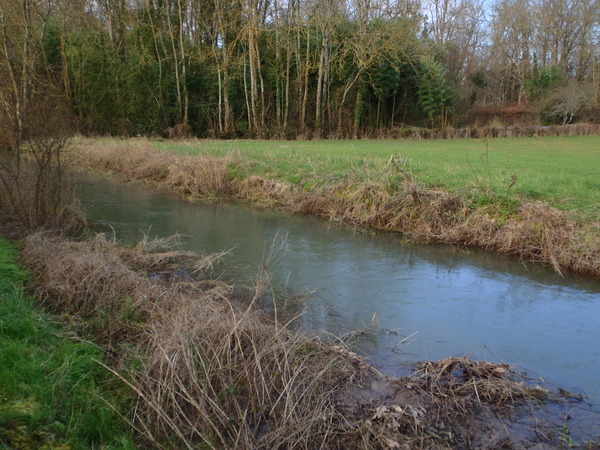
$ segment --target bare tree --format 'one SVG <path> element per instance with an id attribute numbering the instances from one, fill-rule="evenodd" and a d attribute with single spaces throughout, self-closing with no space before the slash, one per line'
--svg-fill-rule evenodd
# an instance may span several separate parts
<path id="1" fill-rule="evenodd" d="M 429 19 L 427 26 L 428 35 L 441 48 L 449 52 L 446 64 L 458 80 L 463 81 L 468 74 L 472 72 L 478 58 L 485 35 L 484 27 L 486 23 L 484 4 L 481 0 L 431 0 L 428 7 Z"/>
<path id="2" fill-rule="evenodd" d="M 501 75 L 499 90 L 499 100 L 520 103 L 527 99 L 524 84 L 525 80 L 529 78 L 533 70 L 532 59 L 533 14 L 532 7 L 530 0 L 501 0 L 495 4 L 493 9 L 491 58 L 496 68 Z"/>
<path id="3" fill-rule="evenodd" d="M 538 0 L 535 5 L 535 17 L 536 31 L 534 39 L 536 54 L 542 66 L 550 65 L 561 66 L 568 73 L 580 78 L 589 74 L 594 50 L 594 42 L 593 35 L 594 31 L 600 24 L 600 4 L 598 0 Z"/>
<path id="4" fill-rule="evenodd" d="M 0 85 L 0 118 L 5 120 L 0 136 L 0 208 L 18 218 L 27 230 L 47 225 L 57 226 L 73 212 L 73 198 L 66 183 L 62 165 L 63 153 L 68 135 L 68 108 L 58 82 L 45 66 L 42 42 L 49 10 L 29 0 L 0 5 L 0 73 L 8 82 Z"/>

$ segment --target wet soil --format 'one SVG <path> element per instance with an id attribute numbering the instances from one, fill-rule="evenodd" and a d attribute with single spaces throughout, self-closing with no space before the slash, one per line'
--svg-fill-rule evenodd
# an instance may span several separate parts
<path id="1" fill-rule="evenodd" d="M 373 440 L 379 440 L 382 448 L 463 448 L 486 449 L 562 449 L 567 448 L 600 449 L 600 410 L 573 398 L 560 398 L 559 393 L 548 393 L 549 397 L 545 400 L 533 399 L 521 402 L 512 402 L 502 405 L 495 405 L 483 402 L 473 402 L 466 408 L 459 406 L 464 399 L 438 395 L 415 385 L 412 377 L 396 378 L 381 375 L 375 375 L 365 379 L 361 384 L 350 387 L 339 400 L 339 407 L 345 417 L 361 421 L 363 426 L 372 430 Z M 373 446 L 378 447 L 377 442 L 370 442 Z"/>

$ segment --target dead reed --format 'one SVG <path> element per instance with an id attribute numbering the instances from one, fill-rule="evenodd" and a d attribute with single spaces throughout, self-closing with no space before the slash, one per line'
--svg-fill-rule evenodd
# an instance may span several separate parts
<path id="1" fill-rule="evenodd" d="M 412 376 L 415 383 L 434 397 L 440 397 L 453 398 L 455 407 L 464 413 L 474 404 L 491 403 L 501 405 L 521 399 L 530 399 L 541 395 L 544 391 L 532 389 L 521 382 L 515 381 L 515 374 L 507 364 L 494 364 L 483 361 L 473 361 L 466 357 L 452 357 L 433 362 L 425 362 L 418 364 L 416 369 Z"/>
<path id="2" fill-rule="evenodd" d="M 159 183 L 168 187 L 185 198 L 193 200 L 201 198 L 205 199 L 228 194 L 227 163 L 225 159 L 210 158 L 201 156 L 182 156 L 166 153 L 161 153 L 153 149 L 149 141 L 145 139 L 128 140 L 122 144 L 113 141 L 99 145 L 93 145 L 80 148 L 75 157 L 78 164 L 89 167 L 119 174 L 128 179 Z"/>
<path id="3" fill-rule="evenodd" d="M 260 272 L 254 288 L 238 299 L 229 285 L 203 278 L 192 280 L 177 278 L 173 269 L 194 265 L 191 253 L 179 254 L 164 241 L 144 242 L 135 249 L 125 249 L 99 235 L 88 241 L 73 241 L 38 233 L 25 240 L 23 260 L 36 278 L 37 294 L 54 311 L 66 313 L 86 324 L 86 329 L 109 351 L 112 372 L 129 386 L 138 398 L 129 420 L 143 437 L 143 446 L 158 448 L 441 448 L 464 445 L 477 430 L 455 414 L 460 403 L 463 417 L 470 414 L 463 399 L 475 397 L 491 416 L 496 407 L 528 396 L 528 388 L 505 377 L 506 367 L 460 359 L 424 364 L 412 379 L 386 379 L 348 350 L 293 331 L 255 307 L 269 283 L 267 272 Z M 452 434 L 442 436 L 431 431 L 440 427 L 441 419 Z M 171 271 L 171 277 L 155 277 L 155 273 Z M 458 367 L 470 376 L 453 376 Z"/>
<path id="4" fill-rule="evenodd" d="M 102 236 L 83 242 L 70 241 L 37 233 L 27 239 L 23 255 L 28 266 L 36 275 L 37 294 L 51 309 L 85 319 L 89 329 L 110 351 L 118 367 L 138 354 L 137 361 L 119 374 L 140 397 L 133 422 L 154 445 L 165 445 L 167 436 L 175 436 L 179 446 L 192 447 L 203 444 L 210 447 L 261 448 L 299 447 L 308 448 L 316 444 L 330 442 L 340 419 L 335 412 L 335 392 L 342 384 L 358 380 L 365 375 L 352 369 L 353 361 L 344 354 L 322 345 L 315 339 L 289 330 L 265 316 L 254 304 L 260 295 L 260 289 L 251 293 L 245 304 L 232 298 L 232 288 L 219 282 L 207 280 L 193 282 L 147 276 L 157 269 L 173 268 L 189 258 L 189 254 L 178 255 L 173 250 L 149 253 L 142 250 L 160 246 L 147 244 L 135 249 L 124 249 Z M 123 348 L 138 349 L 124 355 Z"/>

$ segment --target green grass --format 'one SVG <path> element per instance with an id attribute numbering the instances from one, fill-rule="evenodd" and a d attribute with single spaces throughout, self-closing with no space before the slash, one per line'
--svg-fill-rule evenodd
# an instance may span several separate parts
<path id="1" fill-rule="evenodd" d="M 353 179 L 372 179 L 378 181 L 391 175 L 383 170 L 392 155 L 401 156 L 404 169 L 409 171 L 421 182 L 430 187 L 464 195 L 480 202 L 488 197 L 543 201 L 576 217 L 596 221 L 600 220 L 600 136 L 595 136 L 431 140 L 299 141 L 222 141 L 206 140 L 183 142 L 156 142 L 156 148 L 190 154 L 201 153 L 216 156 L 240 154 L 244 163 L 235 168 L 234 176 L 259 175 L 273 179 L 311 186 L 347 178 L 350 173 Z M 508 187 L 514 175 L 514 186 Z"/>
<path id="2" fill-rule="evenodd" d="M 69 339 L 69 330 L 49 315 L 39 310 L 27 296 L 23 294 L 21 286 L 26 279 L 26 273 L 16 265 L 16 248 L 11 244 L 0 238 L 0 448 L 28 449 L 33 448 L 73 449 L 88 448 L 134 448 L 129 428 L 124 421 L 103 399 L 113 404 L 125 404 L 123 398 L 119 399 L 119 391 L 127 392 L 97 361 L 104 359 L 102 354 L 94 344 Z"/>

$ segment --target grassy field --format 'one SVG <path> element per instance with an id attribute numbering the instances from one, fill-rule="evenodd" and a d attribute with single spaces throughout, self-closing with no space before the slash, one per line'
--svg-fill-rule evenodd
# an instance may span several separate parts
<path id="1" fill-rule="evenodd" d="M 90 343 L 69 339 L 73 334 L 53 317 L 40 311 L 27 296 L 23 294 L 21 287 L 27 276 L 16 264 L 16 251 L 13 245 L 0 238 L 0 448 L 54 448 L 58 449 L 81 448 L 134 448 L 127 424 L 102 400 L 107 398 L 113 402 L 118 394 L 115 379 L 95 360 L 103 360 L 102 352 Z"/>
<path id="2" fill-rule="evenodd" d="M 485 201 L 493 197 L 519 198 L 527 201 L 541 200 L 580 219 L 600 221 L 600 136 L 576 136 L 571 137 L 548 137 L 438 140 L 292 141 L 222 141 L 210 140 L 154 143 L 158 149 L 190 154 L 200 153 L 215 156 L 238 155 L 244 163 L 238 167 L 240 177 L 259 175 L 271 179 L 292 182 L 306 187 L 351 177 L 358 180 L 368 178 L 378 181 L 392 175 L 385 168 L 392 155 L 396 156 L 397 164 L 426 186 L 465 195 L 477 202 Z"/>

